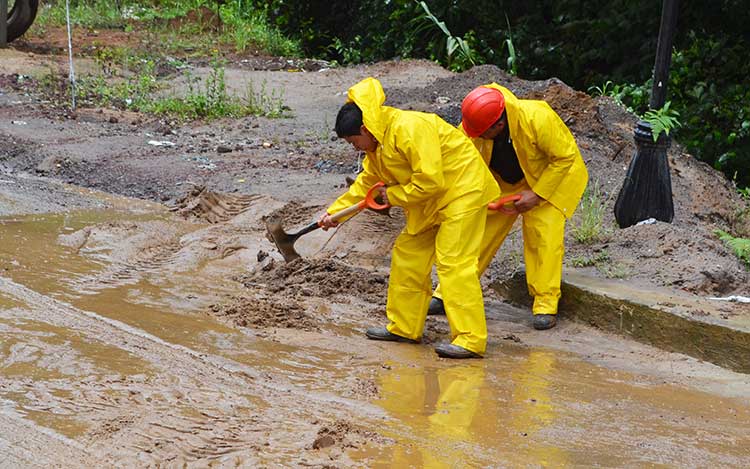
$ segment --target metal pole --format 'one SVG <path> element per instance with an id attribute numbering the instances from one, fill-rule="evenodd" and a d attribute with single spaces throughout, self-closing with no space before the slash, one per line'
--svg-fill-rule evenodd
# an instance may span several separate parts
<path id="1" fill-rule="evenodd" d="M 676 26 L 678 7 L 679 0 L 665 0 L 663 6 L 654 69 L 654 78 L 649 107 L 654 110 L 661 109 L 665 103 L 671 58 L 673 38 Z"/>
<path id="2" fill-rule="evenodd" d="M 7 45 L 7 32 L 8 10 L 8 0 L 0 0 L 0 48 L 5 48 Z"/>

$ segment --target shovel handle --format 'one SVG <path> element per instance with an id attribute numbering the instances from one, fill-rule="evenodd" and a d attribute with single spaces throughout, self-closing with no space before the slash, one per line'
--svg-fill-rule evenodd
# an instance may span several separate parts
<path id="1" fill-rule="evenodd" d="M 518 194 L 513 194 L 501 198 L 494 202 L 487 205 L 490 210 L 496 210 L 506 214 L 515 214 L 515 212 L 505 207 L 506 205 L 521 199 L 521 196 Z"/>
<path id="2" fill-rule="evenodd" d="M 375 199 L 379 193 L 378 189 L 386 185 L 382 182 L 377 182 L 367 192 L 365 199 L 353 205 L 331 215 L 332 221 L 337 221 L 350 215 L 355 214 L 364 209 L 367 208 L 374 210 L 381 210 L 389 208 L 390 204 L 380 204 Z"/>
<path id="3" fill-rule="evenodd" d="M 363 200 L 355 204 L 331 215 L 331 220 L 337 221 L 348 216 L 356 213 L 366 208 L 366 202 L 367 201 Z"/>

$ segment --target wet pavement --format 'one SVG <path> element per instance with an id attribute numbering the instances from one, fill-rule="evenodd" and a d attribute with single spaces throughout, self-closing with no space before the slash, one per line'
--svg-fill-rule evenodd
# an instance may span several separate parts
<path id="1" fill-rule="evenodd" d="M 0 371 L 0 442 L 10 467 L 59 465 L 58 455 L 65 454 L 67 467 L 85 467 L 94 460 L 112 465 L 186 464 L 254 467 L 323 466 L 348 467 L 517 467 L 664 466 L 747 467 L 750 463 L 750 384 L 744 376 L 684 358 L 679 372 L 662 370 L 658 362 L 676 357 L 579 326 L 564 325 L 547 336 L 529 330 L 523 319 L 509 318 L 525 312 L 491 301 L 488 307 L 490 346 L 485 360 L 457 362 L 436 359 L 431 346 L 368 342 L 362 338 L 362 328 L 384 319 L 356 298 L 317 298 L 313 287 L 300 304 L 319 323 L 319 330 L 238 327 L 209 314 L 211 305 L 233 295 L 253 295 L 237 278 L 262 266 L 257 249 L 272 251 L 259 221 L 265 208 L 252 208 L 241 215 L 258 223 L 203 224 L 178 218 L 152 204 L 139 205 L 131 201 L 129 208 L 0 218 Z M 629 351 L 637 364 L 629 367 L 597 355 L 612 344 Z M 242 245 L 224 257 L 209 245 L 218 230 Z M 429 318 L 429 340 L 442 339 L 447 328 L 444 319 Z"/>

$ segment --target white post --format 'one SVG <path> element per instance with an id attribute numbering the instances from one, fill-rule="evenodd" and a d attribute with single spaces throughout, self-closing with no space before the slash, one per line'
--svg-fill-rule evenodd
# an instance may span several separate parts
<path id="1" fill-rule="evenodd" d="M 71 28 L 70 17 L 69 0 L 66 0 L 66 15 L 67 27 L 68 41 L 69 63 L 70 71 L 69 75 L 72 103 L 72 110 L 75 111 L 76 109 L 76 99 L 75 76 L 74 66 L 73 62 L 72 43 Z"/>

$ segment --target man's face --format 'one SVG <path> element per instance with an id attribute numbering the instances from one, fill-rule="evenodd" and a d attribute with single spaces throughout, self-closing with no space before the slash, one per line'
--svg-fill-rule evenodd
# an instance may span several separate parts
<path id="1" fill-rule="evenodd" d="M 352 145 L 356 149 L 360 151 L 373 152 L 377 149 L 378 143 L 374 137 L 367 129 L 363 124 L 360 129 L 360 134 L 358 135 L 344 137 L 345 140 Z"/>
<path id="2" fill-rule="evenodd" d="M 502 133 L 505 129 L 507 120 L 505 118 L 501 118 L 494 124 L 483 133 L 479 136 L 482 138 L 491 140 L 494 139 Z"/>

